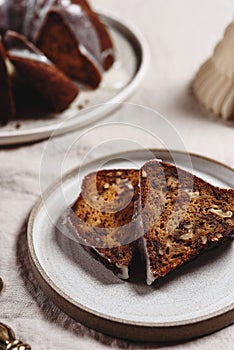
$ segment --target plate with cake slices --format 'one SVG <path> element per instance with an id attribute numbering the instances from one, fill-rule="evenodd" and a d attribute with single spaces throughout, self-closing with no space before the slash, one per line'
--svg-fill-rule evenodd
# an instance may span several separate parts
<path id="1" fill-rule="evenodd" d="M 137 341 L 180 341 L 197 337 L 211 333 L 234 323 L 234 247 L 233 243 L 234 223 L 234 169 L 213 160 L 192 154 L 188 155 L 182 152 L 159 150 L 154 149 L 147 153 L 139 150 L 113 155 L 109 163 L 110 157 L 99 159 L 71 171 L 45 192 L 32 211 L 28 226 L 28 243 L 31 265 L 39 284 L 60 308 L 76 320 L 91 328 L 116 337 Z M 106 165 L 100 168 L 100 164 Z"/>
<path id="2" fill-rule="evenodd" d="M 2 86 L 0 97 L 0 144 L 14 144 L 39 140 L 81 128 L 102 118 L 119 107 L 118 103 L 123 102 L 133 93 L 142 80 L 148 65 L 149 54 L 147 45 L 141 34 L 130 25 L 107 14 L 96 14 L 86 0 L 69 1 L 54 0 L 50 1 L 38 0 L 34 1 L 11 3 L 3 0 L 0 5 L 0 25 L 2 29 L 0 34 L 0 71 Z"/>

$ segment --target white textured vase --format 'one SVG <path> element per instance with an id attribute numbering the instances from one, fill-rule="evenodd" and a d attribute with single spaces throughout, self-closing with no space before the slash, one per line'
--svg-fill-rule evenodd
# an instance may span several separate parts
<path id="1" fill-rule="evenodd" d="M 195 97 L 198 99 L 199 103 L 216 116 L 225 120 L 229 120 L 234 122 L 234 21 L 226 29 L 223 40 L 217 45 L 214 51 L 213 56 L 202 65 L 195 78 L 193 84 L 193 89 Z"/>

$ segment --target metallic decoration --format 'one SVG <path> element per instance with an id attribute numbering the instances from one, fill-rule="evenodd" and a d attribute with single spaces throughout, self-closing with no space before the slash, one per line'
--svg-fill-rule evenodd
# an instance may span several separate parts
<path id="1" fill-rule="evenodd" d="M 4 283 L 1 277 L 0 278 L 0 295 L 4 287 Z"/>
<path id="2" fill-rule="evenodd" d="M 0 350 L 31 350 L 31 346 L 24 343 L 16 339 L 15 334 L 13 330 L 7 326 L 1 323 L 0 324 Z"/>

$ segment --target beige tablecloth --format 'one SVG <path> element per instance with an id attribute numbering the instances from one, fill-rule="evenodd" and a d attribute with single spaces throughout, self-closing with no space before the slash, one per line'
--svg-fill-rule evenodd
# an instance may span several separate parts
<path id="1" fill-rule="evenodd" d="M 232 20 L 234 8 L 232 0 L 130 0 L 122 1 L 92 0 L 96 8 L 108 10 L 123 18 L 133 22 L 143 33 L 151 48 L 151 61 L 149 70 L 141 86 L 130 101 L 158 110 L 166 117 L 181 136 L 187 150 L 214 158 L 234 167 L 234 129 L 208 119 L 194 101 L 189 91 L 190 82 L 199 66 L 211 53 L 216 42 L 221 39 L 225 26 Z M 128 349 L 138 349 L 143 348 L 160 349 L 162 345 L 154 344 L 150 345 L 134 344 L 104 336 L 77 323 L 61 312 L 41 291 L 30 269 L 26 248 L 26 226 L 29 213 L 40 193 L 39 180 L 40 163 L 46 141 L 28 145 L 0 149 L 0 273 L 6 284 L 4 291 L 0 298 L 0 321 L 10 324 L 15 330 L 18 336 L 31 344 L 35 350 L 44 349 L 102 349 L 106 347 Z M 232 350 L 234 342 L 234 325 L 212 335 L 182 344 L 164 347 L 164 349 L 186 349 L 199 350 L 218 349 Z M 47 156 L 52 162 L 62 153 L 73 136 L 67 135 L 55 139 L 54 144 Z M 70 166 L 77 165 L 87 150 L 88 143 L 81 144 L 70 160 Z M 59 175 L 48 162 L 48 169 L 43 170 L 49 184 Z M 120 111 L 107 120 L 126 121 Z M 116 151 L 114 147 L 103 151 Z"/>

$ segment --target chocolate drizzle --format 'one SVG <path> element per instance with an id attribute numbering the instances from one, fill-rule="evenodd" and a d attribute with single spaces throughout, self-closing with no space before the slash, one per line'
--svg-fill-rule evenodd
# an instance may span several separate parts
<path id="1" fill-rule="evenodd" d="M 23 36 L 13 31 L 7 31 L 4 36 L 4 44 L 5 48 L 8 52 L 8 54 L 12 57 L 20 57 L 42 62 L 50 65 L 52 64 L 46 56 L 30 42 Z"/>
<path id="2" fill-rule="evenodd" d="M 80 5 L 71 3 L 70 0 L 57 1 L 59 4 L 50 10 L 57 11 L 63 18 L 64 21 L 71 30 L 79 45 L 79 48 L 82 53 L 86 55 L 91 55 L 91 58 L 95 59 L 95 60 L 98 65 L 100 70 L 102 70 L 102 55 L 100 45 L 100 41 L 93 25 L 87 14 L 85 12 Z M 65 2 L 67 4 L 65 7 Z"/>

